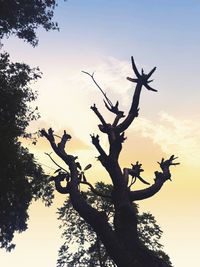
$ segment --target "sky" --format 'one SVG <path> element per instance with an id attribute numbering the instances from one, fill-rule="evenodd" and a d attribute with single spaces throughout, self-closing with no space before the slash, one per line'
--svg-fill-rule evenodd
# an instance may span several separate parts
<path id="1" fill-rule="evenodd" d="M 143 67 L 147 73 L 156 65 L 157 69 L 153 75 L 154 81 L 152 85 L 158 92 L 151 92 L 143 89 L 140 104 L 139 116 L 131 126 L 126 133 L 127 138 L 120 160 L 122 166 L 126 167 L 139 160 L 143 165 L 145 179 L 153 183 L 154 171 L 159 170 L 157 162 L 163 157 L 168 157 L 173 154 L 179 157 L 180 166 L 172 168 L 172 182 L 168 181 L 157 195 L 149 199 L 139 202 L 141 211 L 150 211 L 156 218 L 163 231 L 162 241 L 174 267 L 199 267 L 200 217 L 199 208 L 200 196 L 199 192 L 200 182 L 199 174 L 200 150 L 200 90 L 198 81 L 200 65 L 200 33 L 199 29 L 200 21 L 200 2 L 191 0 L 185 1 L 173 0 L 108 0 L 68 0 L 60 1 L 55 13 L 55 20 L 59 23 L 60 31 L 46 32 L 42 29 L 38 29 L 39 45 L 35 48 L 14 37 L 5 40 L 3 49 L 9 52 L 13 61 L 24 62 L 33 66 L 39 66 L 43 74 L 42 79 L 32 86 L 38 91 L 38 99 L 34 105 L 38 105 L 41 116 L 40 120 L 31 124 L 29 129 L 33 131 L 43 128 L 53 127 L 57 134 L 61 134 L 65 128 L 72 136 L 68 148 L 71 153 L 78 155 L 83 167 L 92 161 L 93 167 L 88 173 L 91 182 L 101 181 L 110 182 L 107 175 L 95 158 L 98 154 L 91 145 L 90 134 L 98 132 L 98 120 L 89 108 L 95 103 L 108 121 L 112 119 L 110 115 L 105 109 L 100 91 L 94 85 L 88 76 L 84 75 L 81 71 L 95 72 L 96 79 L 113 102 L 119 100 L 120 106 L 127 113 L 129 108 L 134 89 L 133 84 L 126 80 L 127 76 L 133 77 L 130 58 L 133 56 L 139 69 Z M 30 207 L 29 230 L 15 237 L 16 248 L 11 254 L 0 250 L 1 266 L 8 267 L 34 267 L 55 267 L 59 247 L 62 243 L 58 226 L 56 211 L 64 199 L 57 193 L 55 202 L 51 208 L 45 208 L 41 202 L 35 203 Z M 41 138 L 36 146 L 25 143 L 50 175 L 56 167 L 43 153 L 51 151 L 49 144 Z M 102 144 L 106 147 L 106 138 L 101 135 Z M 144 188 L 138 182 L 137 187 Z"/>

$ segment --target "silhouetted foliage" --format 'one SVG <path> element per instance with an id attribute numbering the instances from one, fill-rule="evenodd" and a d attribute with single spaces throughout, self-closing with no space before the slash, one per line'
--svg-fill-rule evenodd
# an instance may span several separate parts
<path id="1" fill-rule="evenodd" d="M 152 228 L 149 226 L 144 229 L 148 232 L 147 237 L 141 238 L 140 233 L 141 222 L 139 225 L 138 215 L 134 203 L 151 197 L 158 193 L 167 180 L 171 180 L 171 176 L 170 167 L 180 164 L 173 161 L 177 158 L 173 155 L 166 159 L 162 158 L 159 164 L 160 171 L 155 171 L 155 175 L 152 186 L 142 177 L 143 168 L 141 163 L 137 162 L 129 167 L 120 167 L 119 158 L 123 144 L 126 141 L 125 132 L 138 116 L 139 112 L 139 104 L 142 87 L 150 91 L 155 92 L 158 91 L 149 85 L 152 81 L 150 78 L 157 68 L 153 68 L 149 73 L 145 74 L 143 69 L 139 72 L 132 56 L 131 60 L 132 66 L 136 78 L 127 77 L 128 80 L 136 84 L 129 112 L 126 116 L 123 111 L 119 109 L 119 101 L 113 104 L 106 94 L 98 84 L 94 78 L 94 74 L 84 73 L 90 76 L 104 97 L 104 102 L 106 109 L 114 115 L 113 121 L 108 123 L 94 103 L 91 107 L 91 109 L 97 117 L 100 122 L 98 126 L 101 133 L 106 135 L 108 139 L 108 148 L 105 150 L 102 145 L 99 134 L 91 134 L 91 140 L 99 155 L 97 159 L 105 169 L 109 175 L 112 185 L 111 195 L 108 196 L 96 190 L 81 171 L 81 165 L 78 161 L 78 157 L 69 154 L 65 147 L 71 137 L 65 130 L 58 142 L 52 128 L 41 130 L 41 135 L 47 139 L 56 155 L 60 157 L 66 165 L 68 169 L 65 171 L 64 169 L 53 178 L 56 190 L 60 193 L 69 195 L 72 206 L 85 221 L 93 230 L 104 245 L 106 252 L 115 264 L 119 267 L 170 267 L 171 265 L 166 259 L 164 254 L 154 250 L 158 247 L 157 239 L 153 240 L 156 234 L 159 238 L 160 232 L 156 227 L 152 237 Z M 112 227 L 106 212 L 106 207 L 102 210 L 88 202 L 82 191 L 82 184 L 87 185 L 93 193 L 104 198 L 110 198 L 114 212 Z M 136 190 L 134 187 L 136 180 L 145 185 L 150 185 L 146 189 Z M 148 221 L 148 225 L 155 222 L 153 217 L 146 214 L 142 222 Z M 77 253 L 74 255 L 72 260 L 80 260 L 79 251 L 77 247 Z M 90 241 L 86 228 L 83 240 Z M 73 220 L 68 214 L 66 220 Z M 147 240 L 150 240 L 150 244 L 147 244 Z M 84 251 L 80 248 L 81 253 Z M 95 250 L 90 251 L 92 254 Z"/>
<path id="2" fill-rule="evenodd" d="M 13 34 L 26 41 L 30 43 L 34 46 L 37 45 L 38 41 L 36 34 L 36 29 L 41 26 L 47 31 L 52 30 L 58 29 L 57 23 L 52 21 L 53 16 L 54 14 L 54 10 L 57 4 L 57 0 L 39 0 L 41 1 L 35 0 L 0 0 L 0 38 Z"/>
<path id="3" fill-rule="evenodd" d="M 31 136 L 26 132 L 26 128 L 31 121 L 38 118 L 37 109 L 33 110 L 28 104 L 36 99 L 36 93 L 31 90 L 30 85 L 42 76 L 38 68 L 33 69 L 25 64 L 11 62 L 7 53 L 0 54 L 0 146 L 1 150 L 0 161 L 0 246 L 10 251 L 15 245 L 11 243 L 15 232 L 21 232 L 27 229 L 28 212 L 28 208 L 33 200 L 42 199 L 46 205 L 50 205 L 53 197 L 53 191 L 51 185 L 47 182 L 48 180 L 41 167 L 35 160 L 33 154 L 29 153 L 28 149 L 23 147 L 19 138 Z M 57 4 L 57 0 L 0 0 L 0 39 L 14 35 L 26 41 L 34 46 L 39 42 L 36 35 L 36 29 L 43 27 L 46 31 L 58 29 L 57 23 L 52 21 L 55 8 Z"/>
<path id="4" fill-rule="evenodd" d="M 63 231 L 62 237 L 66 240 L 59 250 L 59 257 L 57 263 L 57 267 L 76 267 L 83 266 L 81 267 L 106 266 L 117 266 L 108 255 L 104 246 L 89 224 L 86 223 L 74 209 L 69 199 L 67 199 L 64 203 L 63 207 L 59 208 L 58 212 L 60 221 L 62 222 L 61 227 Z M 170 263 L 168 255 L 162 250 L 163 246 L 159 243 L 162 233 L 160 228 L 152 214 L 146 213 L 139 214 L 137 211 L 137 206 L 133 202 L 133 205 L 137 213 L 139 239 L 143 245 L 147 247 L 154 253 L 168 263 Z M 105 212 L 110 224 L 112 228 L 114 228 L 113 224 L 114 210 L 111 199 L 98 196 L 91 191 L 88 191 L 83 193 L 88 203 L 97 209 L 101 212 Z M 95 190 L 106 195 L 111 195 L 112 189 L 112 185 L 106 185 L 100 182 L 95 185 Z"/>
<path id="5" fill-rule="evenodd" d="M 30 89 L 30 84 L 40 78 L 40 74 L 39 69 L 31 69 L 28 65 L 19 63 L 11 63 L 8 53 L 0 54 L 0 147 L 1 151 L 0 156 L 0 246 L 9 250 L 13 248 L 12 240 L 15 232 L 21 232 L 27 229 L 28 212 L 28 208 L 32 201 L 40 198 L 44 201 L 46 205 L 50 205 L 52 200 L 53 194 L 52 187 L 47 182 L 48 180 L 41 167 L 35 161 L 33 154 L 29 153 L 28 149 L 24 148 L 19 140 L 20 137 L 25 137 L 29 136 L 25 131 L 30 122 L 38 118 L 38 114 L 28 104 L 36 99 L 36 94 Z"/>

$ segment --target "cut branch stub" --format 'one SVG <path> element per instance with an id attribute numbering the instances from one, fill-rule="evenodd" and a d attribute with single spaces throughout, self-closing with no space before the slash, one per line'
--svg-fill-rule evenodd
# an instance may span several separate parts
<path id="1" fill-rule="evenodd" d="M 104 166 L 103 162 L 104 163 L 107 161 L 108 157 L 104 150 L 101 146 L 99 140 L 99 135 L 96 135 L 96 137 L 93 133 L 93 135 L 90 135 L 92 140 L 92 144 L 96 147 L 97 150 L 100 154 L 100 156 L 98 156 L 98 161 L 99 159 Z"/>
<path id="2" fill-rule="evenodd" d="M 105 107 L 111 112 L 117 115 L 121 115 L 119 116 L 124 117 L 124 112 L 119 110 L 118 108 L 119 102 L 117 101 L 115 105 L 110 105 L 110 106 L 106 103 L 105 99 L 104 101 Z"/>
<path id="3" fill-rule="evenodd" d="M 49 128 L 48 130 L 48 134 L 51 136 L 53 136 L 54 130 L 53 132 L 52 128 Z"/>
<path id="4" fill-rule="evenodd" d="M 92 140 L 92 144 L 96 145 L 95 146 L 99 144 L 99 136 L 97 133 L 96 137 L 93 133 L 93 135 L 90 135 Z"/>
<path id="5" fill-rule="evenodd" d="M 151 91 L 157 92 L 157 90 L 152 88 L 152 87 L 149 86 L 149 82 L 150 83 L 154 80 L 148 80 L 155 71 L 156 69 L 156 67 L 155 67 L 147 74 L 145 74 L 143 69 L 142 68 L 141 75 L 139 72 L 134 61 L 133 57 L 131 57 L 132 65 L 133 70 L 137 78 L 133 78 L 127 77 L 127 81 L 128 79 L 129 81 L 142 84 L 147 89 Z"/>
<path id="6" fill-rule="evenodd" d="M 174 163 L 173 161 L 179 157 L 175 157 L 173 154 L 169 159 L 165 160 L 164 159 L 163 157 L 160 163 L 159 161 L 158 164 L 159 164 L 161 169 L 164 171 L 167 169 L 169 169 L 170 166 L 175 166 L 181 164 L 179 163 Z"/>
<path id="7" fill-rule="evenodd" d="M 52 128 L 49 128 L 48 130 L 48 134 L 45 129 L 42 129 L 40 132 L 41 136 L 43 137 L 43 136 L 47 138 L 47 140 L 49 140 L 51 142 L 55 142 L 55 141 Z"/>
<path id="8" fill-rule="evenodd" d="M 64 133 L 61 139 L 61 142 L 57 144 L 59 145 L 57 145 L 59 149 L 64 150 L 67 140 L 68 142 L 71 138 L 71 136 L 70 135 L 65 132 L 67 131 L 64 131 Z"/>
<path id="9" fill-rule="evenodd" d="M 101 113 L 99 112 L 95 104 L 94 105 L 90 107 L 94 112 L 101 122 L 102 123 L 102 127 L 105 128 L 106 128 L 107 124 Z"/>
<path id="10" fill-rule="evenodd" d="M 164 159 L 163 157 L 160 163 L 159 161 L 158 163 L 163 172 L 163 176 L 164 174 L 166 181 L 167 179 L 171 180 L 171 176 L 170 169 L 169 171 L 170 166 L 175 166 L 181 164 L 179 163 L 172 162 L 178 158 L 179 157 L 175 157 L 173 154 L 169 159 L 165 160 Z"/>

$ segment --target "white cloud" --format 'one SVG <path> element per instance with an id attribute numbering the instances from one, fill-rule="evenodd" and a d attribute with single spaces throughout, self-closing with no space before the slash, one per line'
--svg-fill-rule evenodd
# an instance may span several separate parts
<path id="1" fill-rule="evenodd" d="M 115 104 L 116 101 L 119 100 L 121 105 L 128 104 L 129 100 L 128 92 L 133 85 L 133 84 L 127 81 L 126 77 L 133 75 L 131 66 L 130 62 L 126 61 L 119 60 L 110 56 L 109 58 L 104 59 L 97 63 L 97 65 L 94 65 L 89 68 L 91 73 L 95 72 L 94 73 L 94 77 L 97 82 L 106 94 L 109 99 Z M 87 83 L 87 87 L 88 86 L 96 93 L 96 97 L 102 100 L 103 96 L 99 89 L 97 88 L 89 77 L 83 77 L 82 82 Z"/>
<path id="2" fill-rule="evenodd" d="M 145 119 L 139 119 L 135 122 L 133 130 L 141 132 L 143 136 L 151 138 L 154 143 L 159 145 L 164 152 L 169 155 L 174 154 L 180 158 L 180 161 L 188 164 L 198 166 L 200 162 L 200 127 L 199 120 L 185 120 L 176 118 L 171 116 L 163 112 L 159 114 L 159 121 L 152 121 Z"/>

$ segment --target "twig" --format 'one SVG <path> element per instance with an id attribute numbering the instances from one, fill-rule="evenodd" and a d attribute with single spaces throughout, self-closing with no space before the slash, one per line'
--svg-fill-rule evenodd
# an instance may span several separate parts
<path id="1" fill-rule="evenodd" d="M 90 76 L 95 84 L 99 89 L 105 98 L 107 102 L 110 106 L 112 109 L 113 105 L 111 101 L 106 95 L 106 94 L 99 85 L 94 78 L 94 74 L 95 73 L 91 74 L 85 71 L 81 71 L 84 73 Z"/>
<path id="2" fill-rule="evenodd" d="M 45 155 L 47 155 L 55 165 L 66 172 L 69 172 L 67 170 L 62 167 L 53 159 L 49 153 L 45 153 Z"/>

